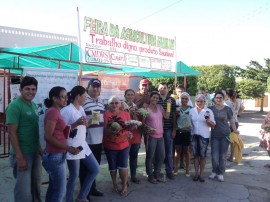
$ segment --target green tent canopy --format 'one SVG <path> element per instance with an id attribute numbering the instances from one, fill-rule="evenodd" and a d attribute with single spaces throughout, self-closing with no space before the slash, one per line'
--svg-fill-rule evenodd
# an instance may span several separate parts
<path id="1" fill-rule="evenodd" d="M 181 76 L 179 77 L 188 76 L 196 76 L 201 75 L 201 73 L 191 68 L 182 62 L 180 61 L 179 60 L 176 64 L 176 72 L 167 71 L 157 70 L 153 69 L 136 67 L 126 66 L 118 66 L 121 68 L 118 70 L 112 70 L 105 73 L 108 74 L 128 74 L 145 77 L 148 78 L 155 78 L 166 77 L 170 77 Z M 107 65 L 106 66 L 110 67 L 113 65 Z"/>
<path id="2" fill-rule="evenodd" d="M 52 45 L 31 47 L 13 48 L 6 48 L 0 49 L 0 69 L 12 69 L 10 72 L 20 74 L 23 67 L 48 68 L 59 69 L 76 70 L 80 70 L 79 52 L 79 48 L 76 44 L 70 43 L 65 44 L 56 44 Z M 117 66 L 109 64 L 105 64 L 95 63 L 94 64 L 82 63 L 82 72 L 102 72 L 110 74 L 131 74 L 133 75 L 151 78 L 167 77 L 200 75 L 201 73 L 196 71 L 189 67 L 185 64 L 180 61 L 176 63 L 176 72 L 157 70 L 153 69 L 136 67 L 128 66 Z"/>
<path id="3" fill-rule="evenodd" d="M 57 69 L 78 70 L 80 69 L 79 52 L 79 47 L 75 44 L 69 43 L 67 44 L 58 44 L 43 46 L 32 47 L 12 48 L 6 48 L 0 49 L 0 68 L 5 69 L 12 69 L 12 72 L 15 73 L 17 69 L 21 69 L 16 72 L 21 72 L 22 67 L 50 68 Z M 111 69 L 119 69 L 114 67 L 108 67 L 101 64 L 92 64 L 82 63 L 82 71 L 107 71 Z"/>

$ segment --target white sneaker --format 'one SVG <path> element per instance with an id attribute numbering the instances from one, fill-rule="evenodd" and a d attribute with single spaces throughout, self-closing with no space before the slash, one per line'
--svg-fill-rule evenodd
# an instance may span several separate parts
<path id="1" fill-rule="evenodd" d="M 224 179 L 223 175 L 217 175 L 218 181 L 223 182 L 224 180 Z"/>
<path id="2" fill-rule="evenodd" d="M 212 173 L 208 178 L 210 179 L 214 179 L 217 175 L 216 173 Z"/>

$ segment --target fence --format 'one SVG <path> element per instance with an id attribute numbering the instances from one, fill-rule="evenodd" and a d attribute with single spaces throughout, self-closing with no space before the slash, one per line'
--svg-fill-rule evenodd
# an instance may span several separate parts
<path id="1" fill-rule="evenodd" d="M 5 158 L 9 156 L 10 142 L 10 140 L 8 136 L 7 128 L 6 124 L 2 123 L 0 123 L 0 158 Z"/>

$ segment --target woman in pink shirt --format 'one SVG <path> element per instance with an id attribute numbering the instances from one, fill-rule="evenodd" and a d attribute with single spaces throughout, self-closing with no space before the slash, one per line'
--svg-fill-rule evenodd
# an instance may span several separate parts
<path id="1" fill-rule="evenodd" d="M 148 176 L 148 180 L 150 183 L 157 184 L 158 181 L 161 181 L 159 177 L 160 173 L 160 170 L 165 157 L 165 149 L 163 135 L 163 117 L 167 119 L 169 118 L 170 112 L 165 112 L 162 106 L 156 103 L 159 101 L 160 96 L 158 92 L 157 91 L 153 91 L 150 95 L 150 103 L 148 107 L 146 108 L 149 113 L 148 117 L 145 120 L 145 124 L 151 129 L 147 131 L 150 131 L 147 135 L 146 161 L 146 172 Z M 154 173 L 152 170 L 152 163 L 154 158 L 155 158 L 154 167 Z"/>
<path id="2" fill-rule="evenodd" d="M 46 147 L 43 153 L 43 160 L 42 164 L 44 168 L 49 174 L 49 184 L 47 192 L 45 202 L 62 202 L 65 194 L 66 186 L 66 167 L 65 163 L 66 159 L 66 153 L 68 152 L 75 155 L 81 151 L 76 148 L 67 145 L 67 140 L 71 126 L 67 125 L 63 119 L 60 113 L 60 109 L 66 106 L 68 97 L 65 88 L 58 86 L 51 88 L 49 94 L 49 98 L 44 99 L 44 104 L 48 109 L 46 112 L 44 119 L 44 129 L 45 133 L 44 136 L 46 143 Z"/>

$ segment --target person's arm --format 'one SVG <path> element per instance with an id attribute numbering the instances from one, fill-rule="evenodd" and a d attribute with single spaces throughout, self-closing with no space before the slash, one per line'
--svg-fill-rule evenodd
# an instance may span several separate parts
<path id="1" fill-rule="evenodd" d="M 206 119 L 206 121 L 209 127 L 214 128 L 216 124 L 214 117 L 214 115 L 212 111 L 212 110 L 209 109 L 209 111 L 210 115 L 208 119 Z"/>
<path id="2" fill-rule="evenodd" d="M 170 112 L 165 112 L 165 111 L 161 105 L 158 105 L 158 108 L 159 106 L 162 113 L 163 118 L 168 119 L 169 119 L 170 115 Z"/>
<path id="3" fill-rule="evenodd" d="M 18 131 L 18 125 L 14 124 L 8 124 L 8 132 L 10 139 L 10 141 L 16 157 L 18 169 L 22 171 L 27 170 L 27 161 L 25 159 L 21 150 L 18 138 L 17 129 Z"/>
<path id="4" fill-rule="evenodd" d="M 62 143 L 55 138 L 54 139 L 53 133 L 55 129 L 55 128 L 57 121 L 47 120 L 45 127 L 45 133 L 44 135 L 45 141 L 58 148 L 65 150 L 70 153 L 74 155 L 78 154 L 81 151 L 78 149 L 67 145 Z"/>

